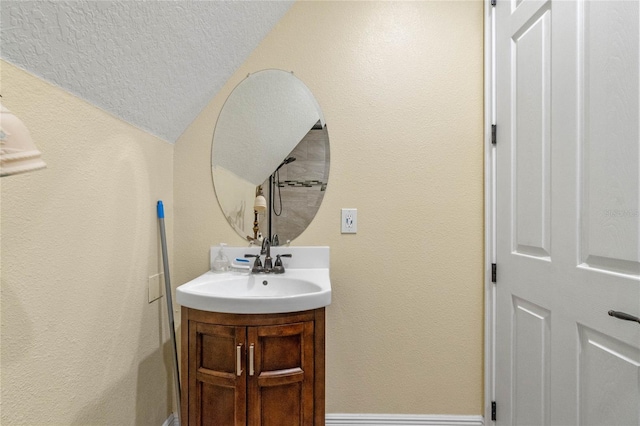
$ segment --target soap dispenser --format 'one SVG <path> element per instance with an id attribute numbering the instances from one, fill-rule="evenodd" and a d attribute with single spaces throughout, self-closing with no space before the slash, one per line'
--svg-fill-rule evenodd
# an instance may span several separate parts
<path id="1" fill-rule="evenodd" d="M 221 242 L 219 251 L 217 257 L 213 260 L 212 271 L 218 273 L 226 272 L 230 270 L 230 262 L 224 252 L 224 247 L 227 245 Z"/>

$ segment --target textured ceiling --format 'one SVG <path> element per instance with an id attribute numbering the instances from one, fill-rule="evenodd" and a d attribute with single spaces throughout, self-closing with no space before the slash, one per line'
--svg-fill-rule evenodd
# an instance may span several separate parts
<path id="1" fill-rule="evenodd" d="M 71 1 L 4 1 L 0 1 L 0 54 L 2 58 L 42 78 L 55 84 L 134 125 L 173 143 L 292 5 L 293 1 Z"/>

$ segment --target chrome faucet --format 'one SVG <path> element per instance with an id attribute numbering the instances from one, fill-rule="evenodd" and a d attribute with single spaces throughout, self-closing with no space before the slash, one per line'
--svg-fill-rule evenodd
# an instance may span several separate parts
<path id="1" fill-rule="evenodd" d="M 260 254 L 245 254 L 245 258 L 256 258 L 252 270 L 253 273 L 270 273 L 281 274 L 285 272 L 285 269 L 281 258 L 284 257 L 289 258 L 293 256 L 290 254 L 278 254 L 274 266 L 270 251 L 271 245 L 269 238 L 264 238 L 262 244 Z M 261 255 L 265 255 L 264 262 L 264 267 L 260 258 Z"/>
<path id="2" fill-rule="evenodd" d="M 261 251 L 261 255 L 265 255 L 264 264 L 264 273 L 268 273 L 272 272 L 273 268 L 272 260 L 270 251 L 271 245 L 269 238 L 264 238 L 262 244 Z"/>

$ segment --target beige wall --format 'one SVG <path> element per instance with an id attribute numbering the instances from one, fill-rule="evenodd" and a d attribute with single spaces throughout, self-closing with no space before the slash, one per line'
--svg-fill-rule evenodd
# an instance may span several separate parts
<path id="1" fill-rule="evenodd" d="M 483 25 L 481 1 L 428 1 L 420 2 L 298 2 L 205 109 L 176 144 L 174 165 L 176 286 L 208 270 L 208 247 L 221 241 L 240 246 L 244 242 L 229 228 L 217 204 L 210 175 L 210 144 L 217 116 L 228 93 L 250 72 L 268 68 L 293 70 L 315 95 L 326 117 L 331 144 L 331 170 L 325 199 L 313 223 L 293 244 L 331 246 L 333 301 L 327 312 L 327 412 L 367 413 L 482 414 L 483 316 Z M 341 207 L 358 207 L 358 234 L 341 236 L 339 219 Z"/>
<path id="2" fill-rule="evenodd" d="M 161 425 L 171 411 L 171 360 L 164 299 L 148 304 L 148 277 L 162 270 L 155 205 L 158 199 L 163 199 L 168 212 L 168 231 L 171 236 L 173 146 L 131 126 L 71 95 L 5 62 L 1 62 L 2 102 L 27 125 L 48 166 L 46 170 L 1 179 L 1 424 L 12 425 L 98 425 Z"/>

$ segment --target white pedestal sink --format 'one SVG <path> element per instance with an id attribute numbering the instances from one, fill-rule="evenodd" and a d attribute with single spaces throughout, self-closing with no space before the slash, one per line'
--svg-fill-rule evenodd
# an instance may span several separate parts
<path id="1" fill-rule="evenodd" d="M 240 272 L 232 272 L 218 273 L 208 272 L 176 288 L 176 300 L 180 305 L 199 310 L 224 313 L 255 314 L 296 312 L 320 308 L 331 304 L 331 286 L 329 272 L 329 247 L 272 247 L 271 256 L 275 259 L 277 254 L 291 254 L 292 258 L 282 258 L 285 269 L 284 274 L 248 274 Z M 225 252 L 233 264 L 235 258 L 244 258 L 244 254 L 258 254 L 260 248 L 226 247 Z M 217 255 L 219 247 L 211 247 L 211 260 Z"/>

